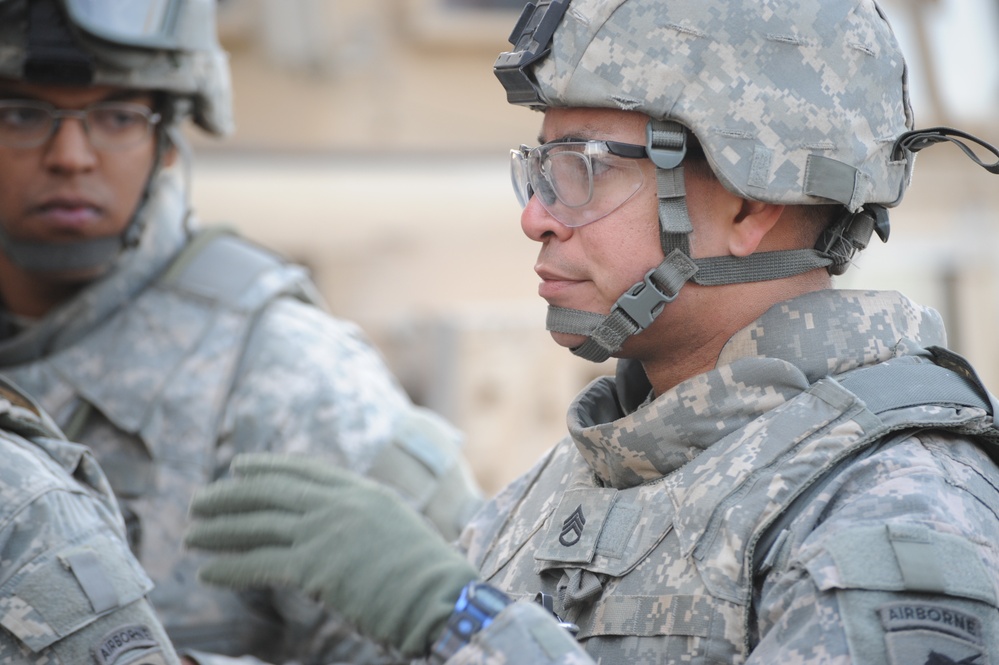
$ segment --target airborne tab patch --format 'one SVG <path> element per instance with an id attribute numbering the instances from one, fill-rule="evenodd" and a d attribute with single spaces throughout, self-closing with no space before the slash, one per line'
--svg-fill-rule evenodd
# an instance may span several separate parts
<path id="1" fill-rule="evenodd" d="M 979 618 L 944 605 L 916 602 L 898 602 L 879 607 L 879 612 L 885 632 L 885 643 L 890 663 L 894 665 L 986 665 L 990 662 L 983 648 L 982 624 Z"/>
<path id="2" fill-rule="evenodd" d="M 103 636 L 97 645 L 92 649 L 98 665 L 114 665 L 125 655 L 138 649 L 159 651 L 162 647 L 152 632 L 147 626 L 140 624 L 133 624 L 118 627 Z"/>
<path id="3" fill-rule="evenodd" d="M 894 631 L 912 629 L 926 629 L 942 631 L 980 645 L 983 641 L 981 624 L 978 618 L 945 606 L 914 602 L 897 602 L 879 608 L 883 625 L 886 631 Z"/>

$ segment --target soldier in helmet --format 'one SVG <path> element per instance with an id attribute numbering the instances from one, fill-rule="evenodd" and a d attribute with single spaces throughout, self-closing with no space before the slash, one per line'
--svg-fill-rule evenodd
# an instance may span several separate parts
<path id="1" fill-rule="evenodd" d="M 4 461 L 0 474 L 0 661 L 6 663 L 73 663 L 99 665 L 178 665 L 178 658 L 146 597 L 153 585 L 129 550 L 120 513 L 104 475 L 87 449 L 69 442 L 37 404 L 4 379 L 0 377 L 0 448 Z"/>
<path id="2" fill-rule="evenodd" d="M 239 478 L 203 491 L 193 509 L 205 519 L 188 535 L 191 543 L 226 553 L 202 571 L 206 580 L 241 587 L 281 577 L 319 594 L 333 606 L 349 606 L 361 629 L 416 654 L 456 663 L 991 663 L 999 641 L 999 428 L 995 401 L 963 359 L 948 350 L 940 316 L 895 292 L 836 291 L 830 281 L 874 235 L 888 239 L 888 208 L 902 200 L 917 151 L 936 142 L 985 143 L 952 129 L 913 130 L 903 54 L 874 0 L 545 0 L 527 7 L 495 69 L 512 102 L 544 111 L 539 146 L 512 151 L 513 184 L 523 206 L 522 230 L 539 245 L 540 294 L 549 304 L 548 328 L 557 343 L 590 360 L 618 357 L 616 376 L 597 379 L 570 405 L 567 438 L 481 510 L 461 536 L 463 555 L 443 552 L 406 511 L 380 489 L 334 469 L 304 468 L 293 460 L 253 457 L 237 460 Z M 307 555 L 332 539 L 318 524 L 378 545 L 402 538 L 408 546 L 398 557 L 357 561 L 352 550 L 330 548 L 319 567 Z M 394 515 L 393 529 L 353 528 L 335 509 L 348 498 L 372 515 Z M 291 525 L 268 532 L 262 505 L 301 512 Z M 260 499 L 271 488 L 301 488 L 310 486 L 307 502 L 275 489 L 272 502 Z M 376 609 L 390 604 L 408 610 L 404 617 Z M 237 505 L 254 516 L 230 523 Z M 364 579 L 392 580 L 371 592 Z"/>
<path id="3" fill-rule="evenodd" d="M 44 406 L 71 438 L 91 447 L 107 472 L 126 519 L 130 544 L 157 586 L 151 597 L 177 647 L 206 663 L 243 654 L 274 662 L 382 659 L 373 645 L 356 642 L 354 632 L 295 594 L 240 594 L 202 587 L 196 580 L 197 558 L 180 546 L 190 497 L 197 488 L 224 473 L 236 452 L 264 450 L 311 454 L 395 485 L 450 538 L 455 537 L 479 498 L 459 458 L 456 431 L 436 417 L 414 407 L 357 327 L 326 314 L 305 271 L 229 232 L 201 228 L 190 209 L 179 157 L 186 161 L 180 123 L 189 116 L 201 130 L 220 137 L 233 129 L 228 64 L 216 37 L 214 0 L 92 2 L 84 0 L 0 0 L 0 307 L 0 366 Z"/>

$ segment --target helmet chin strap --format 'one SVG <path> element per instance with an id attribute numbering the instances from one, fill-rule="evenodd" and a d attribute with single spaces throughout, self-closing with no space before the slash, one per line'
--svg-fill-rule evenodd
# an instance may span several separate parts
<path id="1" fill-rule="evenodd" d="M 829 252 L 812 249 L 788 250 L 755 253 L 745 257 L 723 256 L 694 259 L 690 256 L 689 234 L 693 231 L 687 208 L 682 161 L 686 155 L 686 128 L 675 122 L 650 120 L 647 129 L 647 150 L 656 167 L 660 239 L 665 258 L 658 266 L 648 271 L 641 282 L 634 284 L 616 302 L 607 315 L 549 305 L 546 326 L 549 331 L 586 336 L 588 341 L 570 350 L 576 355 L 594 362 L 603 362 L 619 351 L 628 338 L 645 330 L 678 295 L 687 280 L 702 285 L 719 285 L 780 279 L 831 266 L 835 261 Z M 845 218 L 846 233 L 857 247 L 865 246 L 875 228 L 875 215 L 866 209 Z"/>
<path id="2" fill-rule="evenodd" d="M 583 344 L 572 349 L 573 354 L 594 362 L 602 362 L 618 351 L 627 339 L 650 326 L 669 302 L 675 299 L 683 285 L 700 269 L 689 255 L 688 235 L 692 230 L 686 206 L 682 161 L 686 154 L 686 129 L 677 123 L 650 121 L 647 127 L 647 150 L 656 167 L 661 242 L 666 257 L 661 264 L 647 272 L 642 281 L 633 285 L 617 300 L 606 316 L 578 310 L 549 306 L 546 326 L 549 331 L 582 335 L 588 338 Z M 680 237 L 679 243 L 666 238 L 674 236 Z"/>
<path id="3" fill-rule="evenodd" d="M 185 184 L 185 203 L 189 192 L 190 155 L 183 138 L 177 127 L 172 125 L 163 130 L 157 138 L 157 152 L 154 164 L 134 215 L 122 233 L 113 236 L 60 243 L 24 241 L 13 238 L 0 225 L 0 249 L 15 265 L 28 272 L 46 274 L 78 272 L 91 275 L 95 278 L 109 271 L 115 264 L 123 252 L 138 245 L 147 224 L 146 205 L 150 198 L 153 183 L 162 169 L 166 153 L 171 146 L 177 146 L 184 164 Z"/>
<path id="4" fill-rule="evenodd" d="M 116 236 L 64 243 L 50 243 L 15 240 L 0 226 L 0 249 L 17 267 L 32 273 L 103 272 L 112 264 L 123 248 L 122 236 Z"/>

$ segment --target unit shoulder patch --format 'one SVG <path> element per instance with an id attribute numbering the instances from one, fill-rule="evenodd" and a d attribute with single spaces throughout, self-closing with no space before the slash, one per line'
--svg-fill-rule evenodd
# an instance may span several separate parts
<path id="1" fill-rule="evenodd" d="M 93 649 L 94 658 L 98 665 L 160 665 L 165 662 L 161 645 L 154 634 L 147 626 L 140 624 L 130 624 L 117 627 L 104 635 Z"/>
<path id="2" fill-rule="evenodd" d="M 889 661 L 893 665 L 988 665 L 992 662 L 985 648 L 981 621 L 976 617 L 944 605 L 922 602 L 896 602 L 879 607 L 879 613 L 885 632 L 885 643 Z"/>

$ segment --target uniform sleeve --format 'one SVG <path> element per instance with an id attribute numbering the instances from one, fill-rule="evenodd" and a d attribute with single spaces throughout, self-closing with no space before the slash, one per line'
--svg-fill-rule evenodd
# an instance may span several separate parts
<path id="1" fill-rule="evenodd" d="M 433 412 L 414 406 L 357 325 L 332 317 L 316 308 L 285 297 L 266 309 L 249 340 L 227 410 L 221 447 L 220 472 L 226 468 L 233 455 L 243 452 L 267 451 L 318 456 L 393 487 L 437 526 L 447 540 L 454 540 L 482 502 L 482 496 L 462 454 L 462 434 Z"/>
<path id="2" fill-rule="evenodd" d="M 363 472 L 370 467 L 377 453 L 389 443 L 395 422 L 410 406 L 409 400 L 378 354 L 356 325 L 334 318 L 316 308 L 284 297 L 273 303 L 263 312 L 248 341 L 227 410 L 223 431 L 233 453 L 265 450 L 325 456 L 354 471 Z"/>
<path id="3" fill-rule="evenodd" d="M 994 663 L 999 642 L 999 610 L 996 605 L 999 567 L 994 534 L 999 532 L 996 466 L 968 442 L 943 435 L 930 435 L 907 441 L 875 455 L 834 482 L 827 491 L 829 503 L 821 501 L 792 525 L 775 558 L 777 563 L 764 584 L 758 612 L 761 640 L 746 663 L 893 665 L 945 665 L 951 663 Z"/>
<path id="4" fill-rule="evenodd" d="M 82 487 L 73 489 L 69 477 L 50 483 L 39 466 L 22 470 L 32 476 L 32 494 L 25 493 L 28 484 L 14 489 L 14 496 L 24 499 L 9 513 L 1 532 L 3 565 L 0 589 L 0 663 L 89 663 L 93 665 L 177 665 L 177 656 L 145 596 L 153 585 L 128 550 L 117 528 L 116 517 L 95 494 Z"/>
<path id="5" fill-rule="evenodd" d="M 454 540 L 483 500 L 461 452 L 462 438 L 455 428 L 434 414 L 414 406 L 359 328 L 295 300 L 281 298 L 265 310 L 250 339 L 225 414 L 216 473 L 223 474 L 236 453 L 266 451 L 317 456 L 391 486 L 437 527 L 446 540 Z M 310 606 L 307 600 L 287 590 L 275 590 L 269 595 L 288 648 L 281 649 L 285 657 L 307 663 L 363 662 L 374 663 L 393 662 L 393 656 L 365 641 L 336 617 Z M 198 658 L 205 665 L 221 665 L 209 662 L 207 653 Z"/>
<path id="6" fill-rule="evenodd" d="M 475 635 L 469 644 L 460 650 L 447 661 L 447 665 L 596 665 L 579 644 L 539 604 L 528 602 L 516 602 L 504 609 L 489 626 Z"/>

